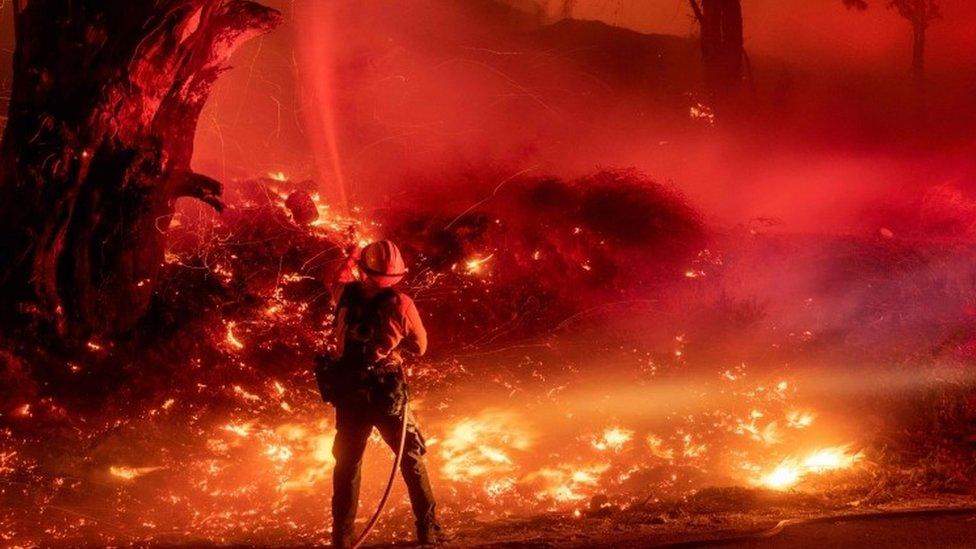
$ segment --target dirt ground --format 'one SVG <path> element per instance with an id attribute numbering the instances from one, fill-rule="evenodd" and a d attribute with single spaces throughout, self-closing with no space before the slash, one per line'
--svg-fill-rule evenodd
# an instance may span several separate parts
<path id="1" fill-rule="evenodd" d="M 622 511 L 601 517 L 549 516 L 504 520 L 459 527 L 453 547 L 539 547 L 551 548 L 616 547 L 705 547 L 719 545 L 742 547 L 848 547 L 857 545 L 906 547 L 913 546 L 966 547 L 976 543 L 976 499 L 961 497 L 939 497 L 870 508 L 857 508 L 825 513 L 774 508 L 744 512 L 690 513 L 686 514 Z"/>

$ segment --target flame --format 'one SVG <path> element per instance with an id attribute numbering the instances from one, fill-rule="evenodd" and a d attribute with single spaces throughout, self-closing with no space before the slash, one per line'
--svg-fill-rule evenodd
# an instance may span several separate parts
<path id="1" fill-rule="evenodd" d="M 786 460 L 781 463 L 771 472 L 761 477 L 760 484 L 766 487 L 776 490 L 784 490 L 793 486 L 799 482 L 803 473 L 802 469 L 792 460 Z"/>
<path id="2" fill-rule="evenodd" d="M 464 418 L 453 425 L 448 431 L 441 443 L 441 456 L 444 461 L 440 471 L 448 478 L 455 481 L 468 481 L 494 473 L 509 473 L 515 468 L 512 456 L 513 450 L 524 451 L 531 445 L 532 437 L 512 413 L 490 411 L 481 413 L 478 417 Z"/>
<path id="3" fill-rule="evenodd" d="M 778 426 L 777 422 L 773 421 L 760 428 L 757 424 L 757 419 L 763 416 L 760 413 L 758 416 L 754 415 L 749 423 L 739 421 L 738 432 L 747 434 L 753 439 L 765 445 L 773 445 L 781 443 L 783 439 Z"/>
<path id="4" fill-rule="evenodd" d="M 682 456 L 686 458 L 696 458 L 704 455 L 708 448 L 707 444 L 701 443 L 695 443 L 693 436 L 689 433 L 685 433 L 682 438 L 683 449 L 682 452 Z"/>
<path id="5" fill-rule="evenodd" d="M 319 421 L 314 431 L 299 423 L 288 423 L 275 428 L 273 435 L 280 442 L 267 446 L 264 453 L 276 464 L 288 464 L 289 468 L 284 471 L 278 485 L 279 490 L 285 492 L 312 492 L 320 489 L 320 483 L 329 480 L 334 463 L 332 448 L 335 431 L 323 421 Z"/>
<path id="6" fill-rule="evenodd" d="M 239 436 L 240 437 L 248 437 L 251 433 L 253 426 L 251 423 L 236 424 L 232 423 L 224 426 L 223 430 L 230 432 Z"/>
<path id="7" fill-rule="evenodd" d="M 787 419 L 787 424 L 790 428 L 797 429 L 802 429 L 808 427 L 813 423 L 816 416 L 813 412 L 803 412 L 794 410 L 789 412 L 786 417 Z"/>
<path id="8" fill-rule="evenodd" d="M 136 468 L 125 466 L 111 466 L 109 469 L 109 473 L 113 476 L 126 480 L 133 480 L 152 472 L 162 469 L 162 467 L 146 467 Z"/>
<path id="9" fill-rule="evenodd" d="M 593 440 L 592 444 L 594 448 L 601 451 L 610 450 L 615 452 L 619 452 L 625 444 L 633 439 L 634 431 L 617 427 L 606 429 L 601 437 Z"/>
<path id="10" fill-rule="evenodd" d="M 262 400 L 260 396 L 249 392 L 244 389 L 238 385 L 234 385 L 233 388 L 234 393 L 236 394 L 246 401 L 259 402 Z"/>
<path id="11" fill-rule="evenodd" d="M 803 461 L 803 465 L 806 469 L 817 473 L 832 470 L 843 469 L 851 467 L 857 462 L 863 458 L 863 454 L 859 452 L 853 454 L 849 453 L 849 445 L 818 450 L 811 454 Z"/>
<path id="12" fill-rule="evenodd" d="M 283 445 L 268 444 L 265 454 L 269 456 L 272 461 L 285 462 L 289 461 L 293 456 L 293 452 L 290 447 Z"/>
<path id="13" fill-rule="evenodd" d="M 541 484 L 541 488 L 536 492 L 536 498 L 542 500 L 548 499 L 561 503 L 580 501 L 588 497 L 588 489 L 598 486 L 601 475 L 611 467 L 609 463 L 599 463 L 594 465 L 581 466 L 562 464 L 555 467 L 543 468 L 527 476 L 525 481 Z"/>
<path id="14" fill-rule="evenodd" d="M 757 484 L 776 490 L 783 490 L 793 487 L 807 476 L 813 474 L 819 474 L 830 471 L 850 468 L 863 458 L 863 454 L 859 452 L 855 453 L 850 453 L 850 445 L 843 445 L 815 450 L 802 459 L 793 457 L 785 459 L 772 471 L 761 476 Z"/>
<path id="15" fill-rule="evenodd" d="M 285 173 L 281 171 L 275 172 L 268 172 L 268 177 L 273 180 L 280 182 L 288 181 L 288 177 Z"/>
<path id="16" fill-rule="evenodd" d="M 814 411 L 793 408 L 798 386 L 780 376 L 755 383 L 744 365 L 718 368 L 713 381 L 735 399 L 727 407 L 671 415 L 649 435 L 638 425 L 578 422 L 558 435 L 535 441 L 542 433 L 514 410 L 487 410 L 467 416 L 457 416 L 429 434 L 429 446 L 438 454 L 429 464 L 439 470 L 448 493 L 461 495 L 457 506 L 462 513 L 506 513 L 540 506 L 569 512 L 595 494 L 621 494 L 631 489 L 623 483 L 649 467 L 664 471 L 661 498 L 692 486 L 683 470 L 728 472 L 731 467 L 740 481 L 776 490 L 789 490 L 811 476 L 851 467 L 862 457 L 845 446 L 820 448 L 807 454 L 771 453 L 771 444 L 781 448 L 811 448 L 803 438 L 816 417 Z M 322 406 L 308 386 L 308 379 L 282 371 L 269 378 L 261 375 L 263 360 L 252 363 L 250 357 L 274 349 L 266 341 L 286 331 L 285 338 L 314 331 L 321 335 L 311 338 L 325 349 L 329 335 L 320 323 L 309 329 L 305 319 L 309 304 L 286 291 L 289 284 L 316 280 L 304 270 L 280 272 L 251 313 L 241 312 L 208 326 L 211 341 L 222 350 L 223 367 L 238 369 L 246 375 L 196 384 L 200 395 L 219 395 L 222 406 L 211 409 L 189 390 L 163 402 L 156 420 L 178 421 L 186 417 L 207 452 L 191 457 L 166 453 L 161 467 L 111 467 L 110 475 L 129 481 L 161 468 L 174 477 L 186 473 L 190 485 L 213 501 L 204 505 L 193 499 L 197 492 L 166 488 L 162 501 L 188 507 L 210 522 L 186 526 L 188 532 L 221 540 L 250 520 L 263 529 L 271 521 L 304 536 L 319 527 L 317 516 L 310 528 L 292 508 L 299 498 L 327 497 L 334 460 L 332 453 L 334 429 L 326 420 L 308 414 Z M 333 237 L 341 232 L 344 244 L 364 246 L 371 240 L 363 231 L 375 226 L 335 213 L 315 195 L 311 195 L 322 215 L 310 230 L 313 235 Z M 694 349 L 682 334 L 663 344 L 661 359 L 633 349 L 650 371 L 684 362 L 685 351 Z M 495 254 L 477 255 L 458 262 L 452 269 L 456 275 L 489 274 L 490 261 L 506 251 L 498 249 Z M 212 275 L 229 282 L 240 270 L 231 263 L 210 263 Z M 46 414 L 54 405 L 44 400 L 13 411 L 26 417 Z M 567 385 L 549 387 L 552 409 L 575 421 L 575 416 L 555 398 Z M 451 400 L 437 402 L 433 393 L 430 408 L 452 415 Z M 21 464 L 0 452 L 0 472 Z M 707 271 L 697 263 L 685 273 L 688 278 L 703 278 Z M 138 463 L 142 457 L 117 456 L 112 461 Z M 204 368 L 205 358 L 192 357 L 192 369 Z M 504 378 L 503 383 L 514 392 L 524 387 Z M 579 269 L 591 269 L 590 260 L 581 259 Z M 537 377 L 548 384 L 548 373 L 540 369 Z M 537 261 L 546 252 L 536 249 L 530 256 Z M 168 252 L 166 261 L 179 262 L 181 257 Z M 589 237 L 577 226 L 572 233 Z M 370 444 L 383 444 L 375 436 Z"/>
<path id="17" fill-rule="evenodd" d="M 670 461 L 674 459 L 674 449 L 665 448 L 663 439 L 653 434 L 647 437 L 647 442 L 654 456 L 667 461 Z"/>

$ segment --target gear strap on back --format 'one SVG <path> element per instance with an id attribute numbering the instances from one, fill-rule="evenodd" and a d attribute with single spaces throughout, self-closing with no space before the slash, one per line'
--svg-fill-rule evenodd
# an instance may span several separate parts
<path id="1" fill-rule="evenodd" d="M 383 289 L 374 296 L 366 296 L 361 283 L 345 284 L 337 306 L 337 311 L 345 310 L 342 355 L 338 359 L 325 355 L 316 356 L 314 372 L 320 393 L 325 402 L 334 404 L 344 395 L 350 395 L 358 391 L 365 392 L 374 399 L 381 397 L 383 386 L 392 383 L 388 376 L 380 376 L 377 370 L 375 340 L 384 328 L 384 323 L 388 320 L 384 315 L 397 309 L 400 294 L 392 288 Z M 399 390 L 390 394 L 396 408 L 402 405 Z"/>
<path id="2" fill-rule="evenodd" d="M 376 359 L 376 339 L 382 332 L 387 321 L 386 315 L 396 310 L 399 300 L 399 294 L 395 289 L 387 288 L 372 296 L 366 296 L 361 283 L 351 283 L 346 285 L 340 298 L 337 309 L 346 311 L 344 319 L 345 327 L 343 346 L 343 356 L 340 361 L 354 368 L 358 367 L 368 369 L 373 366 Z"/>

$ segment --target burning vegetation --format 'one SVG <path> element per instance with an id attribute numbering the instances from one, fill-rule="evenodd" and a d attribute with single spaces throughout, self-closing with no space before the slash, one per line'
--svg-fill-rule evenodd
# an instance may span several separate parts
<path id="1" fill-rule="evenodd" d="M 696 213 L 674 192 L 629 172 L 603 172 L 574 182 L 526 178 L 454 217 L 409 206 L 376 218 L 360 211 L 344 216 L 320 201 L 309 183 L 295 183 L 282 174 L 234 185 L 221 215 L 187 204 L 170 221 L 164 278 L 144 325 L 128 342 L 86 341 L 83 358 L 68 360 L 28 342 L 6 341 L 5 375 L 19 390 L 5 393 L 2 468 L 4 490 L 3 539 L 12 544 L 235 541 L 271 543 L 326 540 L 334 428 L 332 415 L 316 394 L 310 366 L 314 354 L 330 349 L 331 282 L 349 250 L 383 234 L 399 238 L 413 266 L 408 283 L 437 339 L 430 359 L 408 365 L 417 413 L 429 434 L 429 459 L 448 522 L 555 512 L 578 516 L 675 506 L 711 485 L 729 485 L 784 492 L 827 491 L 842 505 L 878 498 L 878 482 L 899 483 L 878 460 L 884 455 L 830 404 L 822 408 L 806 385 L 820 383 L 789 364 L 824 341 L 811 329 L 786 333 L 765 321 L 767 312 L 729 294 L 754 257 L 731 259 L 718 249 L 730 246 L 729 236 L 707 234 Z M 408 502 L 400 492 L 380 527 L 387 538 L 409 535 Z M 366 473 L 384 470 L 389 461 L 377 438 L 367 458 Z M 377 496 L 378 484 L 366 482 L 364 500 Z M 761 254 L 738 246 L 731 255 Z"/>
<path id="2" fill-rule="evenodd" d="M 172 0 L 153 2 L 13 2 L 20 45 L 0 165 L 0 186 L 9 204 L 0 246 L 0 280 L 16 291 L 0 293 L 0 307 L 15 317 L 0 334 L 0 544 L 21 547 L 146 544 L 320 544 L 328 540 L 335 418 L 315 389 L 313 359 L 333 349 L 334 282 L 352 252 L 377 239 L 395 239 L 410 266 L 403 288 L 416 300 L 432 338 L 429 354 L 406 365 L 413 409 L 427 437 L 428 461 L 442 519 L 471 540 L 525 541 L 526 525 L 592 525 L 723 528 L 749 513 L 778 519 L 976 492 L 976 389 L 974 204 L 954 175 L 971 168 L 969 144 L 928 172 L 900 158 L 885 169 L 949 181 L 909 199 L 876 200 L 885 171 L 854 199 L 833 197 L 877 164 L 835 161 L 842 148 L 856 149 L 873 116 L 897 129 L 885 101 L 833 128 L 839 119 L 876 100 L 875 83 L 849 97 L 846 79 L 801 94 L 802 80 L 756 56 L 756 75 L 744 52 L 740 2 L 691 2 L 701 41 L 617 29 L 595 21 L 538 22 L 535 15 L 492 1 L 411 3 L 411 10 L 359 3 L 296 2 L 282 13 L 248 0 Z M 275 94 L 277 128 L 268 135 L 224 135 L 220 120 L 199 134 L 208 172 L 239 175 L 225 186 L 190 169 L 196 119 L 233 49 L 284 21 L 304 40 L 280 57 L 309 67 L 282 70 L 313 89 L 294 103 L 297 132 Z M 378 529 L 385 542 L 413 537 L 409 501 L 398 486 Z M 376 500 L 391 459 L 375 434 L 365 460 L 363 510 Z M 253 150 L 234 137 L 283 153 L 296 141 L 315 141 L 300 155 L 226 162 Z M 839 204 L 860 218 L 855 237 L 817 218 Z M 634 169 L 590 169 L 599 165 L 641 166 L 653 174 L 678 172 L 691 197 Z M 754 212 L 804 210 L 807 198 L 821 202 L 789 227 Z M 287 167 L 310 163 L 313 155 L 326 182 L 291 177 Z M 249 72 L 236 119 L 248 109 L 248 91 L 278 84 Z M 387 198 L 350 208 L 373 185 Z M 830 141 L 822 156 L 795 152 Z M 971 112 L 951 113 L 957 127 L 972 119 Z M 342 171 L 362 185 L 346 193 Z M 912 131 L 913 147 L 930 136 Z"/>

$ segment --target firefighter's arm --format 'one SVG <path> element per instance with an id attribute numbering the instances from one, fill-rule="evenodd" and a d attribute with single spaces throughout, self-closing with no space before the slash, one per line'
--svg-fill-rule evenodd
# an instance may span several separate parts
<path id="1" fill-rule="evenodd" d="M 411 300 L 405 299 L 397 304 L 395 309 L 389 311 L 385 318 L 382 328 L 381 333 L 377 335 L 375 347 L 378 359 L 396 356 L 394 351 L 403 350 L 418 355 L 425 354 L 427 347 L 427 335 L 416 308 Z"/>
<path id="2" fill-rule="evenodd" d="M 347 326 L 346 319 L 348 311 L 345 302 L 342 298 L 345 288 L 343 285 L 339 292 L 339 296 L 333 321 L 333 333 L 335 337 L 336 344 L 335 357 L 342 356 L 346 336 Z"/>
<path id="3" fill-rule="evenodd" d="M 346 251 L 346 256 L 341 266 L 334 274 L 333 278 L 329 283 L 328 288 L 331 292 L 334 302 L 338 305 L 346 285 L 356 280 L 355 269 L 360 256 L 361 250 L 355 246 L 350 246 Z"/>
<path id="4" fill-rule="evenodd" d="M 419 356 L 425 354 L 427 349 L 428 343 L 427 334 L 419 313 L 414 303 L 410 301 L 404 312 L 404 324 L 407 332 L 404 340 L 403 345 L 406 350 Z"/>
<path id="5" fill-rule="evenodd" d="M 342 308 L 337 311 L 334 322 L 333 332 L 335 336 L 336 345 L 335 356 L 338 357 L 342 355 L 344 351 L 344 345 L 346 336 L 347 326 L 345 321 L 347 312 L 347 308 Z"/>

